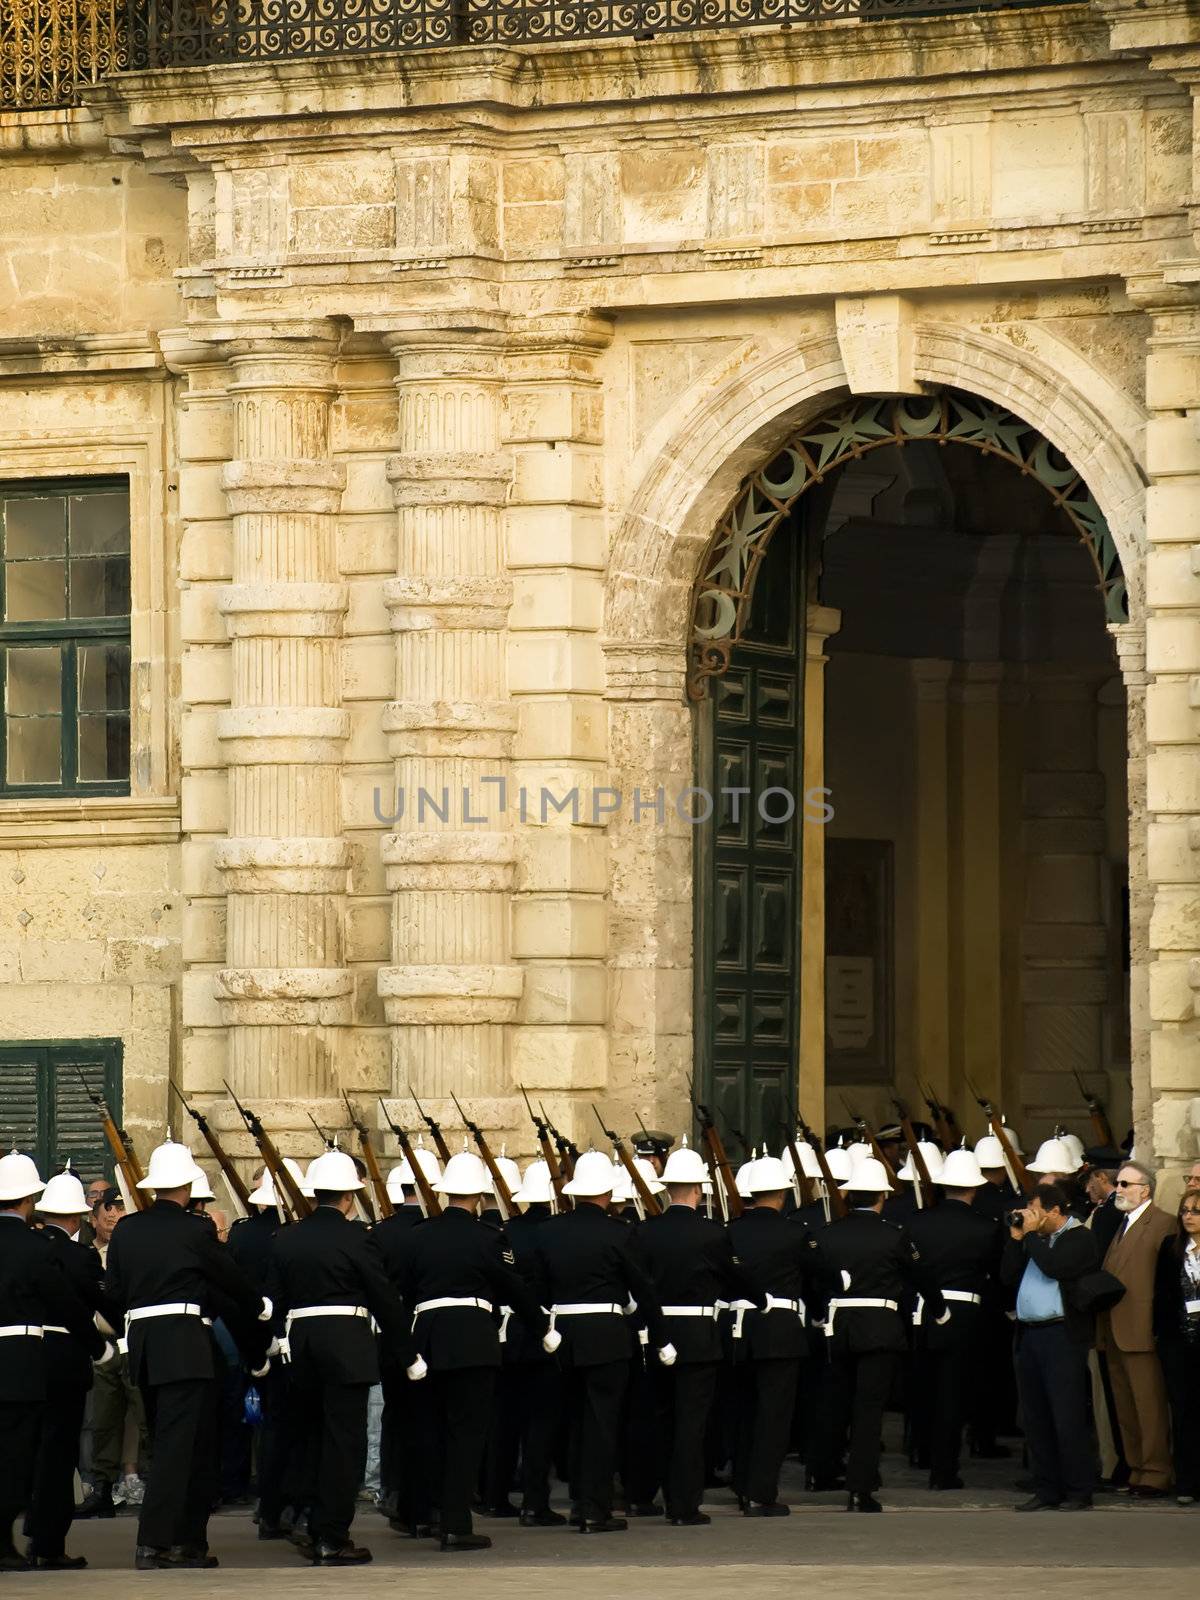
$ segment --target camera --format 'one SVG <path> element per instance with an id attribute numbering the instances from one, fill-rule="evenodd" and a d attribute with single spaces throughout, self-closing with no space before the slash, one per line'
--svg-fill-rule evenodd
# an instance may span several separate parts
<path id="1" fill-rule="evenodd" d="M 1020 1228 L 1024 1226 L 1024 1212 L 1020 1210 L 1012 1210 L 1005 1213 L 1003 1219 L 1006 1226 L 1010 1228 Z"/>

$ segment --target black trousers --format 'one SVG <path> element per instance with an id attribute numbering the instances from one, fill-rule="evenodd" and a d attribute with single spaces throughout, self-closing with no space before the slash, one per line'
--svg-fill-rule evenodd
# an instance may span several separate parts
<path id="1" fill-rule="evenodd" d="M 566 1370 L 564 1377 L 566 1409 L 571 1421 L 570 1480 L 577 1513 L 589 1521 L 606 1520 L 611 1514 L 614 1476 L 620 1443 L 619 1421 L 631 1363 L 628 1358 L 618 1361 Z"/>
<path id="2" fill-rule="evenodd" d="M 0 1402 L 0 1554 L 12 1553 L 13 1549 L 13 1525 L 17 1516 L 29 1506 L 32 1492 L 39 1437 L 45 1405 L 44 1400 L 33 1402 Z"/>
<path id="3" fill-rule="evenodd" d="M 781 1468 L 789 1444 L 800 1368 L 800 1358 L 778 1358 L 746 1361 L 734 1369 L 737 1388 L 737 1405 L 733 1463 L 733 1487 L 739 1498 L 759 1504 L 772 1504 L 777 1501 Z"/>
<path id="4" fill-rule="evenodd" d="M 913 1435 L 922 1456 L 927 1457 L 931 1476 L 939 1479 L 952 1478 L 958 1474 L 971 1374 L 978 1371 L 977 1349 L 970 1340 L 956 1340 L 953 1346 L 936 1350 L 920 1349 L 915 1354 L 912 1373 Z"/>
<path id="5" fill-rule="evenodd" d="M 429 1464 L 441 1459 L 433 1424 L 433 1391 L 429 1381 L 412 1382 L 407 1377 L 404 1368 L 389 1361 L 381 1368 L 384 1403 L 381 1434 L 381 1484 L 385 1494 L 396 1494 L 396 1519 L 413 1528 L 431 1523 L 434 1492 L 438 1486 Z"/>
<path id="6" fill-rule="evenodd" d="M 258 1433 L 257 1472 L 259 1495 L 259 1522 L 271 1527 L 278 1525 L 285 1509 L 290 1506 L 296 1512 L 307 1508 L 307 1494 L 296 1464 L 304 1457 L 297 1429 L 298 1414 L 287 1364 L 273 1362 L 265 1379 L 258 1380 L 263 1409 L 263 1420 Z"/>
<path id="7" fill-rule="evenodd" d="M 849 1436 L 846 1471 L 846 1488 L 851 1493 L 872 1494 L 878 1486 L 883 1412 L 891 1391 L 897 1357 L 892 1351 L 872 1351 L 859 1353 L 841 1352 L 833 1357 L 843 1426 L 841 1432 L 848 1426 Z"/>
<path id="8" fill-rule="evenodd" d="M 1200 1498 L 1200 1339 L 1191 1340 L 1178 1336 L 1159 1341 L 1158 1350 L 1166 1382 L 1171 1413 L 1173 1458 L 1176 1494 Z"/>
<path id="9" fill-rule="evenodd" d="M 74 1514 L 74 1474 L 78 1464 L 80 1437 L 88 1390 L 76 1385 L 52 1390 L 46 1402 L 34 1465 L 32 1496 L 25 1526 L 35 1553 L 43 1558 L 64 1554 L 67 1533 Z"/>
<path id="10" fill-rule="evenodd" d="M 139 1517 L 138 1544 L 162 1549 L 178 1546 L 197 1549 L 207 1548 L 207 1524 L 219 1487 L 218 1453 L 219 1379 L 196 1379 L 143 1387 L 143 1395 L 152 1442 L 153 1466 Z"/>
<path id="11" fill-rule="evenodd" d="M 513 1363 L 500 1369 L 492 1429 L 488 1444 L 485 1495 L 489 1507 L 507 1502 L 514 1481 L 519 1482 L 522 1510 L 543 1511 L 549 1507 L 551 1461 L 561 1399 L 561 1376 L 555 1361 Z"/>
<path id="12" fill-rule="evenodd" d="M 497 1369 L 490 1366 L 431 1371 L 425 1381 L 430 1387 L 433 1433 L 438 1446 L 438 1504 L 442 1534 L 470 1534 L 473 1530 L 471 1508 L 485 1453 L 491 1416 Z"/>
<path id="13" fill-rule="evenodd" d="M 1015 1358 L 1017 1387 L 1036 1497 L 1048 1503 L 1061 1503 L 1064 1499 L 1091 1500 L 1096 1471 L 1096 1457 L 1089 1416 L 1090 1383 L 1086 1347 L 1069 1341 L 1063 1322 L 1023 1325 L 1018 1329 Z"/>
<path id="14" fill-rule="evenodd" d="M 658 1364 L 655 1374 L 656 1408 L 658 1419 L 665 1511 L 669 1518 L 686 1517 L 697 1512 L 703 1498 L 707 1460 L 706 1444 L 708 1427 L 716 1386 L 717 1362 L 678 1364 L 668 1369 Z"/>
<path id="15" fill-rule="evenodd" d="M 660 1366 L 654 1353 L 648 1358 L 640 1346 L 630 1363 L 629 1378 L 623 1403 L 621 1478 L 627 1506 L 653 1504 L 661 1484 L 661 1468 L 654 1381 L 649 1362 Z"/>

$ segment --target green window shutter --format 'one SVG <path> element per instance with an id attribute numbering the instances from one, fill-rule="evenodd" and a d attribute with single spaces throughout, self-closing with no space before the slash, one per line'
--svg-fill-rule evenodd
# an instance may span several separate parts
<path id="1" fill-rule="evenodd" d="M 14 1147 L 26 1153 L 37 1155 L 41 1120 L 39 1103 L 44 1051 L 38 1048 L 4 1047 L 0 1052 L 0 1153 L 5 1154 Z"/>
<path id="2" fill-rule="evenodd" d="M 81 1074 L 89 1090 L 104 1097 L 118 1117 L 119 1107 L 113 1105 L 115 1090 L 114 1047 L 89 1045 L 85 1050 L 73 1047 L 52 1047 L 48 1052 L 48 1098 L 50 1103 L 48 1169 L 56 1172 L 68 1163 L 86 1182 L 101 1175 L 112 1176 L 112 1159 L 95 1107 L 79 1078 Z"/>

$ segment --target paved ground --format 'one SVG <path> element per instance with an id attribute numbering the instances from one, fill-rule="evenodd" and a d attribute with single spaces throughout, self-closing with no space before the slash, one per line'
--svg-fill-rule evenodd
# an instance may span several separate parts
<path id="1" fill-rule="evenodd" d="M 1013 1463 L 970 1463 L 971 1488 L 951 1495 L 931 1494 L 896 1456 L 885 1458 L 884 1516 L 866 1517 L 844 1513 L 842 1496 L 804 1494 L 797 1471 L 789 1469 L 785 1490 L 792 1517 L 755 1523 L 741 1518 L 727 1491 L 709 1492 L 710 1528 L 679 1530 L 659 1522 L 635 1521 L 627 1533 L 588 1538 L 567 1530 L 522 1530 L 508 1522 L 478 1520 L 495 1541 L 492 1552 L 447 1558 L 431 1543 L 399 1539 L 373 1510 L 364 1506 L 354 1533 L 375 1552 L 372 1566 L 353 1570 L 313 1569 L 281 1543 L 259 1542 L 248 1512 L 225 1512 L 214 1518 L 209 1533 L 222 1568 L 210 1573 L 140 1574 L 131 1571 L 135 1526 L 131 1518 L 75 1526 L 70 1547 L 92 1563 L 87 1573 L 0 1577 L 2 1595 L 85 1600 L 163 1600 L 182 1591 L 214 1600 L 263 1600 L 264 1588 L 285 1589 L 289 1600 L 322 1600 L 334 1590 L 355 1600 L 403 1594 L 403 1600 L 431 1600 L 468 1585 L 485 1587 L 488 1600 L 616 1600 L 777 1600 L 785 1585 L 857 1600 L 1009 1600 L 1044 1589 L 1052 1600 L 1093 1600 L 1102 1588 L 1118 1600 L 1191 1600 L 1200 1561 L 1200 1507 L 1134 1504 L 1125 1497 L 1105 1496 L 1091 1514 L 1014 1516 Z"/>

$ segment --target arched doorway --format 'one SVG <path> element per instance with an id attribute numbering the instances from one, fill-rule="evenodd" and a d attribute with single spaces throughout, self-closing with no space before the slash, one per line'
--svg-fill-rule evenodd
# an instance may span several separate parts
<path id="1" fill-rule="evenodd" d="M 965 1112 L 971 1083 L 1002 1099 L 1033 1137 L 1081 1110 L 1076 1074 L 1108 1101 L 1123 1132 L 1129 1113 L 1124 693 L 1105 623 L 1125 620 L 1125 583 L 1110 533 L 1089 489 L 1069 462 L 1023 420 L 981 398 L 947 390 L 927 397 L 841 401 L 807 426 L 739 490 L 719 527 L 695 590 L 688 693 L 701 702 L 697 780 L 717 797 L 712 820 L 697 836 L 696 1054 L 699 1076 L 735 1139 L 776 1141 L 797 1081 L 821 1073 L 831 1121 L 846 1121 L 844 1103 L 890 1121 L 894 1094 L 916 1103 L 925 1082 Z"/>

